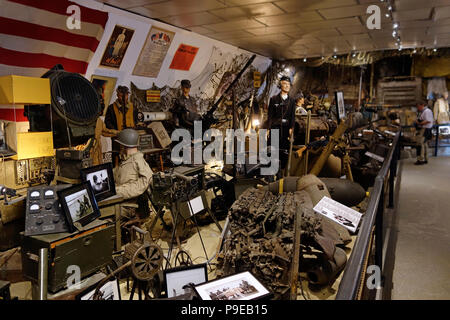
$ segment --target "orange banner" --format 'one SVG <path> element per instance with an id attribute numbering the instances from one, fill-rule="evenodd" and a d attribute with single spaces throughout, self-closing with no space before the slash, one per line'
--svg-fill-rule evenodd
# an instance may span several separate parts
<path id="1" fill-rule="evenodd" d="M 169 68 L 178 70 L 189 71 L 195 57 L 199 49 L 199 48 L 183 44 L 180 44 L 180 45 L 176 52 Z"/>

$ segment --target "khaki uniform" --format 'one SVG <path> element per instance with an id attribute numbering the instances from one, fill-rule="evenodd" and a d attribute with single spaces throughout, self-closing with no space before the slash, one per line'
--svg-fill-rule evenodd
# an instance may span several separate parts
<path id="1" fill-rule="evenodd" d="M 145 160 L 142 153 L 138 151 L 138 152 L 128 156 L 114 169 L 114 176 L 116 187 L 116 193 L 126 199 L 136 198 L 144 193 L 150 185 L 153 172 Z"/>

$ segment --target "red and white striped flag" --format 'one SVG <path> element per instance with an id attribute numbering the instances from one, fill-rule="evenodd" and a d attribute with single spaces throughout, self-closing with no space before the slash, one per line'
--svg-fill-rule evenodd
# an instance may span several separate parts
<path id="1" fill-rule="evenodd" d="M 56 64 L 62 64 L 66 71 L 85 74 L 88 64 L 100 41 L 108 18 L 108 12 L 88 8 L 67 0 L 0 0 L 0 75 L 9 75 L 9 74 L 40 77 Z M 67 25 L 67 21 L 72 12 L 67 13 L 67 8 L 72 5 L 77 5 L 80 9 L 80 18 L 81 22 L 80 29 L 70 29 Z"/>

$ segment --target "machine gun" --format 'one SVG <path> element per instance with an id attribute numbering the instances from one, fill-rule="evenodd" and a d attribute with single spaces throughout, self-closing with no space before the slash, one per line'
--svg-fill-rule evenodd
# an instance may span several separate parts
<path id="1" fill-rule="evenodd" d="M 256 57 L 256 55 L 252 55 L 252 56 L 247 62 L 243 68 L 240 71 L 232 82 L 220 97 L 206 113 L 203 117 L 202 121 L 203 123 L 203 130 L 207 130 L 210 126 L 216 122 L 216 121 L 213 115 L 216 110 L 225 97 L 227 93 L 229 93 L 247 69 L 253 62 Z"/>

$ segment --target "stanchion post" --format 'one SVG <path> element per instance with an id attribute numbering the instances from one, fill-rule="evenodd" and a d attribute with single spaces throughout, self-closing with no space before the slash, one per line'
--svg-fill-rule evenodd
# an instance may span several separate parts
<path id="1" fill-rule="evenodd" d="M 378 265 L 381 271 L 381 274 L 383 274 L 382 256 L 383 254 L 383 225 L 384 203 L 384 194 L 385 190 L 384 183 L 381 189 L 380 199 L 378 205 L 376 216 L 375 225 L 375 264 Z"/>
<path id="2" fill-rule="evenodd" d="M 39 253 L 38 276 L 39 298 L 39 300 L 47 300 L 47 296 L 48 276 L 48 248 L 41 248 L 40 250 L 39 248 Z"/>

